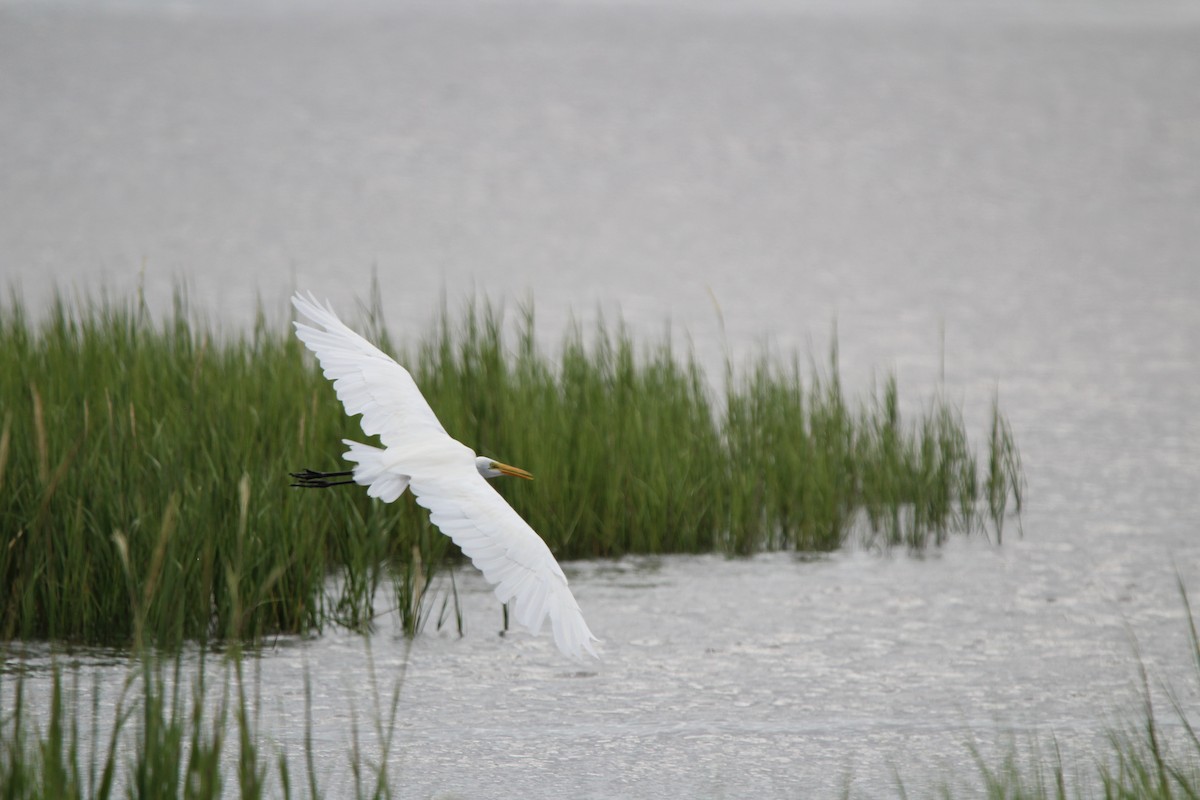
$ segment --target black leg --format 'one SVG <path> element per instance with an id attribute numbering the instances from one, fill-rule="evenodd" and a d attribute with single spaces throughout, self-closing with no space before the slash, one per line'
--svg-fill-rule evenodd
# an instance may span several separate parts
<path id="1" fill-rule="evenodd" d="M 353 475 L 353 471 L 327 472 L 318 472 L 310 469 L 306 469 L 300 472 L 289 473 L 297 482 L 291 484 L 292 487 L 303 488 L 326 488 L 334 486 L 354 484 L 355 480 L 330 480 L 337 478 L 345 478 Z"/>

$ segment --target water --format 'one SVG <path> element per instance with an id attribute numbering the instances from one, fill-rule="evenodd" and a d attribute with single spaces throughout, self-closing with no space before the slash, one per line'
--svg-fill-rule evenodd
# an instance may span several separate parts
<path id="1" fill-rule="evenodd" d="M 1091 759 L 1106 752 L 1105 729 L 1134 717 L 1139 706 L 1133 639 L 1150 673 L 1175 686 L 1188 708 L 1200 700 L 1188 659 L 1185 623 L 1168 561 L 1058 542 L 1034 541 L 1032 535 L 998 549 L 980 541 L 960 542 L 924 560 L 853 552 L 807 561 L 782 553 L 731 561 L 717 556 L 652 558 L 576 565 L 570 571 L 581 605 L 605 637 L 603 662 L 578 666 L 563 660 L 547 637 L 499 636 L 500 614 L 481 578 L 465 569 L 456 577 L 467 619 L 467 636 L 432 630 L 410 643 L 386 617 L 370 641 L 336 630 L 312 641 L 278 640 L 246 663 L 268 763 L 285 752 L 295 781 L 303 773 L 304 736 L 310 731 L 320 784 L 334 797 L 352 790 L 348 753 L 356 730 L 364 760 L 377 759 L 393 690 L 401 690 L 388 768 L 396 783 L 411 797 L 605 797 L 838 796 L 848 786 L 856 797 L 895 797 L 896 773 L 910 789 L 969 785 L 977 774 L 968 746 L 973 744 L 994 764 L 1015 744 L 1058 740 L 1067 770 L 1090 775 Z M 101 676 L 102 718 L 110 718 L 124 668 L 110 656 L 78 655 L 84 731 L 88 729 L 92 680 Z M 25 678 L 38 704 L 45 704 L 44 674 Z M 306 722 L 304 677 L 311 679 L 311 728 Z M 1184 554 L 1194 587 L 1195 548 Z M 220 686 L 220 670 L 210 666 L 210 686 Z M 1165 729 L 1180 734 L 1168 716 Z"/>
<path id="2" fill-rule="evenodd" d="M 831 796 L 848 783 L 860 797 L 893 795 L 895 766 L 911 787 L 973 772 L 967 742 L 999 754 L 1010 736 L 1054 735 L 1084 769 L 1108 725 L 1136 704 L 1133 637 L 1149 670 L 1196 702 L 1175 575 L 1199 598 L 1200 401 L 1200 22 L 1189 4 L 1116 4 L 756 3 L 750 6 L 588 3 L 354 5 L 340 13 L 263 4 L 254 5 L 2 3 L 0 13 L 0 270 L 36 307 L 54 286 L 143 287 L 152 307 L 164 309 L 176 280 L 187 279 L 196 305 L 227 326 L 247 321 L 257 296 L 279 317 L 292 286 L 310 288 L 349 311 L 377 273 L 390 326 L 403 337 L 426 329 L 443 291 L 453 307 L 473 292 L 536 301 L 539 334 L 550 349 L 570 319 L 621 312 L 640 337 L 657 337 L 668 321 L 717 375 L 726 352 L 738 361 L 762 347 L 823 357 L 836 321 L 843 376 L 853 392 L 890 369 L 913 406 L 939 387 L 963 407 L 978 442 L 993 392 L 1012 422 L 1030 481 L 1023 539 L 960 541 L 925 559 L 852 551 L 813 561 L 775 554 L 738 562 L 709 557 L 574 565 L 573 587 L 605 650 L 601 665 L 582 669 L 557 657 L 549 640 L 495 636 L 500 614 L 469 570 L 458 577 L 467 602 L 467 637 L 429 633 L 408 646 L 386 619 L 369 645 L 383 699 L 403 674 L 393 772 L 414 796 Z M 312 642 L 281 641 L 255 659 L 269 734 L 292 755 L 303 751 L 303 674 L 313 678 L 314 745 L 331 786 L 346 785 L 351 723 L 374 708 L 362 639 L 333 631 Z M 91 663 L 109 692 L 121 670 Z"/>

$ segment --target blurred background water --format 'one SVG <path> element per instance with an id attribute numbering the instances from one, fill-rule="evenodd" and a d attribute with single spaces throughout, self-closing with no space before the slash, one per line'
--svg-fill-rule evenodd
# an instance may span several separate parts
<path id="1" fill-rule="evenodd" d="M 494 636 L 500 613 L 468 571 L 457 578 L 467 600 L 468 636 L 430 633 L 409 646 L 384 622 L 370 647 L 386 693 L 405 662 L 396 771 L 410 794 L 469 796 L 830 796 L 848 784 L 861 797 L 893 793 L 892 765 L 917 786 L 969 769 L 971 737 L 999 749 L 1007 732 L 1055 734 L 1084 765 L 1109 723 L 1135 700 L 1134 637 L 1150 670 L 1196 699 L 1175 575 L 1199 597 L 1197 522 L 1200 501 L 1200 6 L 1186 2 L 655 2 L 375 3 L 4 2 L 0 2 L 0 276 L 37 312 L 54 290 L 144 295 L 161 312 L 182 282 L 197 309 L 225 328 L 248 324 L 259 300 L 281 327 L 291 290 L 309 288 L 349 313 L 377 275 L 387 324 L 401 339 L 426 330 L 444 296 L 452 312 L 473 295 L 536 303 L 539 337 L 552 350 L 569 321 L 621 314 L 639 338 L 685 337 L 714 377 L 764 348 L 824 360 L 835 323 L 844 380 L 856 392 L 891 370 L 911 405 L 940 390 L 960 404 L 978 442 L 993 394 L 1012 423 L 1030 482 L 1022 539 L 960 541 L 925 559 L 847 551 L 820 560 L 673 558 L 573 565 L 573 587 L 606 651 L 594 670 L 562 663 L 545 640 Z M 367 709 L 364 642 L 333 632 L 313 642 L 281 642 L 260 657 L 264 714 L 292 753 L 302 741 L 303 672 L 312 674 L 318 745 L 330 770 L 344 773 L 350 708 Z"/>

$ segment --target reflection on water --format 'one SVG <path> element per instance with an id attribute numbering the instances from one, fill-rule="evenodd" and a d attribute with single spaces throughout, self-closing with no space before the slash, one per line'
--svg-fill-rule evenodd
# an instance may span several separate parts
<path id="1" fill-rule="evenodd" d="M 1030 483 L 1023 539 L 957 541 L 925 558 L 852 551 L 809 560 L 782 553 L 741 560 L 691 556 L 568 565 L 579 601 L 605 649 L 599 666 L 565 663 L 547 637 L 497 636 L 502 615 L 473 571 L 459 574 L 468 633 L 428 632 L 409 645 L 387 618 L 368 642 L 344 632 L 274 643 L 250 662 L 269 746 L 303 754 L 306 674 L 312 679 L 313 744 L 325 786 L 349 786 L 347 759 L 354 724 L 369 751 L 373 716 L 402 678 L 391 773 L 414 796 L 831 796 L 847 784 L 860 796 L 893 795 L 895 766 L 910 788 L 974 770 L 966 744 L 1002 753 L 1006 736 L 1056 736 L 1071 766 L 1086 767 L 1109 722 L 1136 701 L 1133 643 L 1150 671 L 1196 702 L 1176 576 L 1199 598 L 1200 428 L 1200 225 L 1200 29 L 1187 11 L 1162 2 L 1145 15 L 1120 4 L 1009 4 L 984 16 L 928 4 L 830 8 L 763 2 L 737 10 L 676 4 L 423 5 L 333 13 L 235 12 L 140 3 L 116 11 L 12 1 L 0 7 L 0 268 L 35 303 L 51 284 L 104 280 L 120 293 L 143 279 L 150 303 L 160 310 L 177 275 L 189 279 L 199 306 L 226 323 L 245 321 L 256 289 L 278 314 L 295 284 L 349 307 L 377 269 L 389 321 L 401 336 L 423 330 L 441 289 L 453 305 L 475 290 L 511 299 L 532 294 L 548 347 L 572 315 L 620 307 L 637 335 L 656 336 L 669 319 L 713 369 L 760 346 L 823 354 L 835 319 L 844 376 L 852 392 L 890 368 L 913 403 L 938 390 L 962 405 L 977 442 L 994 392 L 1013 426 Z M 79 692 L 105 714 L 120 691 L 121 654 L 63 656 L 80 667 Z M 27 690 L 45 695 L 46 653 L 28 646 Z"/>

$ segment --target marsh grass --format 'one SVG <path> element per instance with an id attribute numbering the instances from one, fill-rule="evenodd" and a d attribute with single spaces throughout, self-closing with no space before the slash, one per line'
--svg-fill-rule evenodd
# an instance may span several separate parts
<path id="1" fill-rule="evenodd" d="M 0 663 L 0 695 L 5 701 L 0 717 L 0 798 L 15 800 L 125 797 L 150 800 L 223 798 L 310 797 L 335 796 L 324 792 L 313 748 L 312 695 L 309 674 L 305 674 L 305 735 L 301 782 L 293 778 L 291 755 L 267 733 L 260 718 L 261 697 L 249 697 L 245 661 L 239 652 L 165 655 L 144 649 L 130 657 L 113 712 L 102 708 L 99 671 L 89 692 L 81 691 L 79 670 L 54 657 L 48 667 L 48 708 L 31 708 L 21 664 Z M 387 766 L 396 742 L 396 726 L 402 677 L 396 679 L 384 703 L 372 671 L 373 710 L 368 721 L 372 742 L 378 744 L 379 756 L 372 759 L 361 744 L 358 718 L 351 724 L 351 743 L 347 751 L 355 798 L 392 798 L 396 775 Z M 91 720 L 86 730 L 80 730 L 80 719 Z M 215 688 L 208 671 L 219 673 Z M 5 678 L 8 669 L 15 669 L 15 678 Z M 335 795 L 347 796 L 342 788 Z"/>
<path id="2" fill-rule="evenodd" d="M 262 314 L 246 333 L 219 335 L 192 313 L 180 293 L 172 312 L 156 322 L 140 300 L 56 302 L 36 325 L 16 299 L 0 310 L 0 637 L 173 647 L 186 640 L 254 639 L 276 632 L 320 631 L 327 623 L 366 630 L 390 596 L 400 608 L 406 631 L 415 632 L 437 611 L 438 624 L 461 623 L 452 597 L 429 589 L 444 559 L 458 554 L 408 497 L 384 506 L 355 490 L 303 491 L 288 488 L 290 470 L 343 468 L 341 438 L 364 438 L 288 327 L 268 325 Z M 531 306 L 506 317 L 502 306 L 473 302 L 456 318 L 445 312 L 430 334 L 399 352 L 448 430 L 483 453 L 530 468 L 539 478 L 496 485 L 560 558 L 613 557 L 629 553 L 706 552 L 748 553 L 764 549 L 831 550 L 856 535 L 877 546 L 922 549 L 958 532 L 1001 531 L 1005 517 L 1020 506 L 1022 478 L 1014 438 L 996 404 L 981 469 L 957 410 L 935 395 L 921 419 L 902 420 L 894 377 L 862 402 L 843 395 L 834 348 L 825 367 L 783 366 L 764 357 L 743 370 L 729 367 L 721 396 L 690 354 L 677 352 L 670 338 L 639 347 L 622 323 L 570 328 L 553 358 L 537 348 Z M 364 331 L 388 347 L 377 297 L 365 313 Z"/>
<path id="3" fill-rule="evenodd" d="M 0 690 L 11 703 L 0 718 L 0 796 L 7 798 L 40 798 L 179 797 L 185 785 L 191 798 L 221 796 L 220 756 L 228 723 L 227 702 L 219 704 L 208 728 L 205 724 L 205 682 L 202 670 L 194 687 L 190 708 L 180 678 L 180 659 L 176 660 L 173 676 L 162 663 L 149 658 L 131 663 L 110 718 L 102 722 L 99 684 L 91 686 L 90 728 L 85 735 L 79 729 L 82 698 L 78 672 L 73 672 L 54 659 L 50 666 L 50 701 L 44 729 L 39 729 L 27 707 L 24 673 L 18 672 L 13 687 L 5 686 L 0 670 Z M 257 765 L 244 763 L 246 758 L 254 758 L 253 750 L 242 750 L 238 773 L 261 774 Z M 243 797 L 253 797 L 253 781 L 239 780 Z"/>
<path id="4" fill-rule="evenodd" d="M 956 789 L 948 782 L 941 785 L 940 797 L 983 796 L 993 800 L 1068 800 L 1101 797 L 1107 800 L 1177 800 L 1200 797 L 1200 737 L 1195 726 L 1195 709 L 1181 700 L 1178 687 L 1154 684 L 1131 633 L 1131 641 L 1140 689 L 1140 707 L 1128 711 L 1125 722 L 1107 729 L 1107 746 L 1090 766 L 1066 766 L 1057 740 L 1032 741 L 1022 748 L 1015 744 L 997 761 L 987 759 L 974 744 L 968 745 L 978 772 L 975 788 L 968 790 Z M 1200 640 L 1187 593 L 1181 580 L 1177 579 L 1181 602 L 1186 615 L 1189 655 L 1192 661 L 1195 689 L 1200 691 Z M 1169 725 L 1165 725 L 1154 697 L 1166 697 L 1170 706 Z M 898 792 L 906 794 L 901 780 L 897 780 Z"/>
<path id="5" fill-rule="evenodd" d="M 294 791 L 288 751 L 276 742 L 274 770 L 263 747 L 272 740 L 263 729 L 260 713 L 263 705 L 257 659 L 245 657 L 241 642 L 234 637 L 222 652 L 177 648 L 172 653 L 149 646 L 139 637 L 118 663 L 96 667 L 90 689 L 90 714 L 84 714 L 78 660 L 56 647 L 38 669 L 48 671 L 49 707 L 26 710 L 27 661 L 0 648 L 0 797 L 6 800 L 123 797 L 151 800 L 178 798 L 197 800 L 235 796 L 251 800 L 267 797 L 322 797 L 313 746 L 312 687 L 307 665 L 304 674 L 305 729 L 303 760 L 306 792 Z M 404 668 L 394 680 L 386 718 L 381 714 L 380 691 L 368 636 L 364 636 L 373 712 L 371 720 L 382 757 L 372 763 L 359 747 L 358 716 L 353 719 L 350 758 L 356 797 L 377 799 L 393 796 L 388 765 L 393 746 Z M 150 593 L 132 600 L 135 628 L 140 631 L 154 597 Z M 112 708 L 102 702 L 104 677 L 123 674 Z M 220 684 L 215 691 L 208 671 L 215 664 Z M 91 719 L 86 734 L 80 731 L 80 719 Z M 253 679 L 246 674 L 248 665 L 255 670 Z"/>

